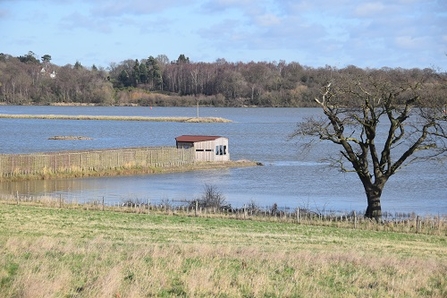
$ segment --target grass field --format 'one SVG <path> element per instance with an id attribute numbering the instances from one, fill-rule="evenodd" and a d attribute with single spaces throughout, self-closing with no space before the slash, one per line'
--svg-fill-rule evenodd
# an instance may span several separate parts
<path id="1" fill-rule="evenodd" d="M 224 218 L 186 216 L 173 213 L 134 213 L 35 206 L 23 204 L 0 203 L 0 297 L 7 297 L 389 297 L 447 297 L 447 240 L 445 235 L 428 235 L 310 225 L 269 221 L 243 220 Z"/>

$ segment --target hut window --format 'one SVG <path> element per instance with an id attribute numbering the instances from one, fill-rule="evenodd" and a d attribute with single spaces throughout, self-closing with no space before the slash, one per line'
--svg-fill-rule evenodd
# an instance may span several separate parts
<path id="1" fill-rule="evenodd" d="M 227 155 L 227 145 L 216 145 L 215 150 L 215 155 Z"/>
<path id="2" fill-rule="evenodd" d="M 226 146 L 221 145 L 217 145 L 216 148 L 216 155 L 225 155 Z"/>

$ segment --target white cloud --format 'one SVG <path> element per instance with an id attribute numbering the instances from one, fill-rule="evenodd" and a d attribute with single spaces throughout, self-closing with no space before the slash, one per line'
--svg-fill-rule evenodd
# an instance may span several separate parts
<path id="1" fill-rule="evenodd" d="M 365 17 L 377 15 L 377 14 L 382 12 L 386 9 L 385 5 L 380 2 L 368 2 L 366 3 L 362 3 L 356 7 L 355 12 L 356 15 L 361 17 Z"/>
<path id="2" fill-rule="evenodd" d="M 123 1 L 98 0 L 94 1 L 91 1 L 92 9 L 91 8 L 92 15 L 98 15 L 110 17 L 111 16 L 134 15 L 142 15 L 158 13 L 169 9 L 174 6 L 176 7 L 188 5 L 188 1 L 174 0 L 165 0 L 161 1 L 157 0 L 129 0 Z"/>
<path id="3" fill-rule="evenodd" d="M 267 27 L 275 25 L 280 25 L 281 23 L 281 19 L 275 15 L 273 14 L 265 14 L 257 17 L 256 18 L 257 22 L 260 26 Z"/>
<path id="4" fill-rule="evenodd" d="M 95 31 L 103 33 L 112 33 L 112 28 L 109 22 L 103 22 L 101 19 L 97 18 L 96 19 L 85 15 L 78 12 L 75 12 L 67 16 L 61 18 L 60 23 L 62 29 L 70 31 L 74 30 L 83 29 L 91 31 Z"/>
<path id="5" fill-rule="evenodd" d="M 429 44 L 427 38 L 423 37 L 415 37 L 417 38 L 410 36 L 399 36 L 395 38 L 395 42 L 397 46 L 404 49 L 408 49 L 410 50 L 422 48 L 425 45 Z"/>
<path id="6" fill-rule="evenodd" d="M 447 25 L 447 1 L 427 0 L 339 0 L 335 1 L 319 0 L 133 0 L 126 1 L 96 0 L 46 0 L 38 1 L 20 0 L 10 1 L 0 0 L 0 26 L 9 30 L 1 30 L 2 51 L 14 55 L 20 55 L 30 50 L 37 53 L 40 49 L 52 55 L 54 63 L 58 63 L 58 57 L 63 57 L 71 63 L 80 58 L 85 65 L 98 64 L 93 59 L 100 56 L 103 61 L 118 62 L 127 59 L 143 58 L 149 55 L 170 54 L 174 60 L 182 52 L 194 61 L 204 57 L 212 61 L 218 58 L 224 58 L 228 61 L 269 60 L 273 59 L 299 62 L 304 65 L 314 66 L 351 64 L 361 67 L 399 66 L 404 67 L 426 67 L 439 62 L 447 68 L 447 61 L 443 61 L 447 47 L 445 29 Z"/>

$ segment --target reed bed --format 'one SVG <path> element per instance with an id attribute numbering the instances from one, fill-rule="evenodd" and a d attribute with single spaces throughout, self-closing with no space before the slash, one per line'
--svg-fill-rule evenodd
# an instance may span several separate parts
<path id="1" fill-rule="evenodd" d="M 2 203 L 0 210 L 0 296 L 6 297 L 271 297 L 447 297 L 447 249 L 445 236 L 428 235 L 351 229 L 278 222 L 190 216 L 155 213 L 127 213 L 123 212 L 60 208 Z"/>
<path id="2" fill-rule="evenodd" d="M 37 114 L 0 114 L 0 118 L 23 119 L 37 119 L 60 120 L 87 120 L 118 121 L 139 121 L 162 122 L 175 122 L 198 123 L 228 123 L 233 121 L 228 119 L 217 117 L 157 117 L 135 116 L 113 116 L 81 115 L 55 115 L 51 114 L 47 115 Z"/>
<path id="3" fill-rule="evenodd" d="M 125 174 L 152 173 L 169 168 L 181 168 L 191 166 L 194 162 L 194 153 L 193 149 L 178 149 L 174 147 L 141 147 L 139 148 L 127 148 L 84 151 L 67 151 L 43 153 L 19 154 L 0 154 L 0 180 L 41 179 L 88 176 L 105 176 Z"/>

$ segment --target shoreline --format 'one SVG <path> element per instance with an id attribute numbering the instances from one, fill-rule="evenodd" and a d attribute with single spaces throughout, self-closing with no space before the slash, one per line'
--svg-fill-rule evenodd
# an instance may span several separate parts
<path id="1" fill-rule="evenodd" d="M 236 160 L 238 161 L 214 162 L 196 162 L 192 164 L 187 164 L 182 166 L 162 167 L 122 167 L 104 170 L 94 170 L 84 171 L 84 170 L 65 172 L 60 171 L 56 172 L 43 171 L 40 173 L 25 175 L 16 175 L 4 177 L 0 177 L 0 182 L 14 182 L 21 181 L 44 180 L 83 178 L 103 177 L 126 176 L 153 175 L 160 174 L 177 173 L 202 170 L 212 170 L 226 168 L 237 168 L 261 166 L 262 164 L 258 162 L 246 160 Z"/>
<path id="2" fill-rule="evenodd" d="M 118 121 L 138 121 L 161 122 L 172 122 L 195 123 L 231 123 L 232 121 L 228 119 L 217 117 L 156 117 L 134 116 L 112 116 L 90 115 L 64 115 L 42 114 L 0 114 L 0 118 L 5 119 L 36 119 L 59 120 L 95 120 Z"/>

